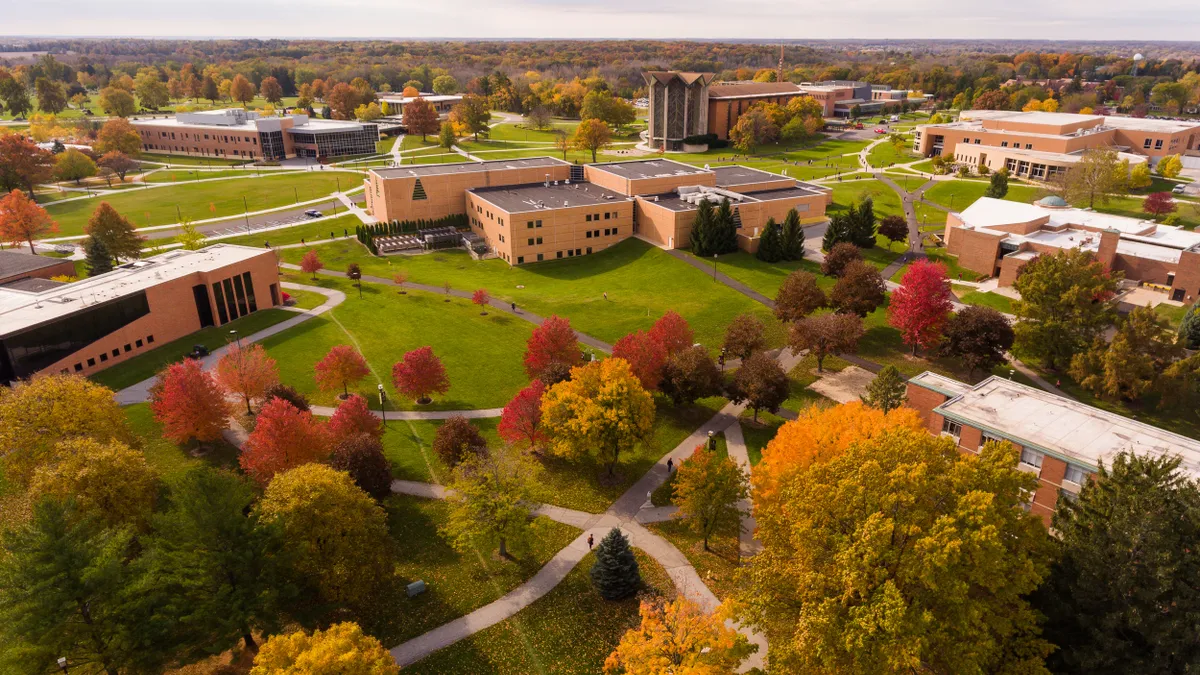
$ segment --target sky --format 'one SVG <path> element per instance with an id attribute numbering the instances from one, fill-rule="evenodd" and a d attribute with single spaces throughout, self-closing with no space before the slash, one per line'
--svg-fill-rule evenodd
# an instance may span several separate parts
<path id="1" fill-rule="evenodd" d="M 1200 40 L 1200 0 L 1155 0 L 1143 3 L 1126 0 L 492 0 L 67 0 L 0 0 L 0 36 L 64 36 L 357 38 L 661 38 L 760 39 L 915 38 L 1093 40 Z"/>

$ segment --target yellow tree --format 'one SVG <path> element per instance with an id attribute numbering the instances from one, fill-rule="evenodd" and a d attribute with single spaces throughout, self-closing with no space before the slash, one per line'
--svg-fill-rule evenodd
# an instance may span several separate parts
<path id="1" fill-rule="evenodd" d="M 57 457 L 55 461 L 37 468 L 31 481 L 30 492 L 36 496 L 48 495 L 59 499 L 74 498 L 81 513 L 95 516 L 108 525 L 132 524 L 140 529 L 145 526 L 153 509 L 159 487 L 157 476 L 149 466 L 142 453 L 119 441 L 102 443 L 89 438 L 73 438 L 61 442 L 56 446 Z"/>
<path id="2" fill-rule="evenodd" d="M 1054 647 L 1039 637 L 1039 615 L 1025 599 L 1047 576 L 1052 544 L 1040 520 L 1020 507 L 1039 481 L 1016 468 L 1017 452 L 1010 444 L 987 443 L 978 455 L 960 453 L 952 440 L 933 436 L 923 430 L 895 429 L 853 444 L 839 455 L 799 471 L 776 499 L 754 509 L 763 548 L 737 575 L 742 617 L 771 635 L 771 666 L 780 672 L 893 673 L 934 672 L 1047 674 L 1043 659 Z"/>
<path id="3" fill-rule="evenodd" d="M 573 144 L 577 149 L 591 152 L 592 162 L 597 162 L 597 152 L 611 144 L 612 136 L 610 128 L 604 121 L 595 118 L 583 120 L 579 125 L 574 133 Z"/>
<path id="4" fill-rule="evenodd" d="M 351 622 L 335 623 L 324 631 L 318 630 L 310 635 L 303 631 L 273 636 L 260 648 L 249 675 L 396 675 L 400 670 L 390 654 L 376 638 L 365 634 L 357 624 Z"/>
<path id="5" fill-rule="evenodd" d="M 742 635 L 724 624 L 727 612 L 722 608 L 708 615 L 693 602 L 681 596 L 670 603 L 660 599 L 642 600 L 640 607 L 641 624 L 625 633 L 617 647 L 604 662 L 605 675 L 724 675 L 732 672 L 746 656 L 758 650 Z"/>
<path id="6" fill-rule="evenodd" d="M 89 438 L 102 443 L 117 441 L 132 445 L 135 439 L 126 427 L 126 419 L 111 390 L 81 377 L 70 375 L 48 375 L 21 382 L 11 388 L 0 388 L 0 458 L 4 465 L 6 479 L 25 485 L 38 466 L 51 462 L 57 455 L 57 445 L 62 441 L 79 438 Z"/>
<path id="7" fill-rule="evenodd" d="M 694 531 L 703 538 L 703 549 L 709 551 L 709 538 L 717 532 L 728 527 L 740 528 L 740 517 L 739 502 L 749 497 L 749 487 L 747 475 L 730 457 L 718 455 L 716 451 L 708 448 L 707 444 L 702 444 L 693 451 L 692 455 L 679 465 L 673 487 L 673 501 L 679 508 L 678 516 L 685 520 Z"/>
<path id="8" fill-rule="evenodd" d="M 626 361 L 619 358 L 609 358 L 572 369 L 570 379 L 554 385 L 543 396 L 542 405 L 543 423 L 552 442 L 551 452 L 562 456 L 577 457 L 597 451 L 608 464 L 608 475 L 612 476 L 615 465 L 623 451 L 631 450 L 635 445 L 649 436 L 654 422 L 655 408 L 651 395 L 644 389 Z"/>
<path id="9" fill-rule="evenodd" d="M 240 74 L 236 74 L 231 82 L 230 91 L 230 95 L 234 101 L 241 102 L 244 107 L 255 98 L 256 92 L 254 85 L 244 76 Z"/>

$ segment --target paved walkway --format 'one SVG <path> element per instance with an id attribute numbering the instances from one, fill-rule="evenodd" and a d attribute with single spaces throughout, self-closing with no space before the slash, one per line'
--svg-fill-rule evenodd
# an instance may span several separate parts
<path id="1" fill-rule="evenodd" d="M 544 322 L 545 318 L 522 309 L 518 306 L 514 308 L 512 304 L 493 298 L 488 305 L 494 310 L 506 313 L 539 326 Z M 582 343 L 607 354 L 611 354 L 613 345 L 577 331 L 575 336 Z M 445 288 L 412 282 L 406 282 L 405 287 L 432 293 L 445 294 Z M 392 286 L 399 286 L 392 280 L 370 275 L 362 275 L 362 281 Z M 448 294 L 453 297 L 470 300 L 474 292 L 451 289 Z M 338 278 L 344 278 L 344 273 L 327 270 L 322 270 L 317 274 Z M 301 270 L 298 265 L 283 263 L 280 267 L 296 271 Z"/>
<path id="2" fill-rule="evenodd" d="M 738 505 L 742 515 L 739 531 L 739 540 L 740 556 L 747 557 L 754 555 L 761 551 L 761 543 L 755 539 L 756 524 L 753 515 L 752 503 L 750 499 L 741 500 Z M 744 438 L 743 431 L 739 422 L 735 420 L 731 425 L 724 430 L 728 455 L 749 476 L 752 470 Z"/>

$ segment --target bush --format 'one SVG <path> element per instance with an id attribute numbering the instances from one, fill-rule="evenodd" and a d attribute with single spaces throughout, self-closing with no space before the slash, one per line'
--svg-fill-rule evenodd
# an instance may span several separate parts
<path id="1" fill-rule="evenodd" d="M 860 249 L 852 243 L 842 242 L 835 245 L 825 258 L 821 265 L 822 274 L 833 277 L 840 277 L 848 265 L 854 261 L 861 261 L 862 257 Z"/>
<path id="2" fill-rule="evenodd" d="M 276 384 L 269 387 L 265 390 L 262 405 L 263 407 L 273 399 L 281 399 L 289 403 L 294 407 L 302 411 L 310 411 L 310 406 L 305 396 L 290 386 L 283 384 Z"/>
<path id="3" fill-rule="evenodd" d="M 437 430 L 433 444 L 433 450 L 447 466 L 453 467 L 458 464 L 471 452 L 483 452 L 486 448 L 486 442 L 476 427 L 469 422 L 465 417 L 457 415 L 450 418 Z"/>
<path id="4" fill-rule="evenodd" d="M 343 440 L 334 447 L 329 463 L 335 469 L 347 472 L 358 487 L 377 500 L 382 500 L 391 493 L 391 483 L 392 479 L 389 464 L 384 455 L 381 440 L 368 433 L 359 433 Z"/>

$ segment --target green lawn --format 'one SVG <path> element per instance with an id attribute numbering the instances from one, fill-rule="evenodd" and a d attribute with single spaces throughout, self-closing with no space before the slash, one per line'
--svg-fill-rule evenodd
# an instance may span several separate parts
<path id="1" fill-rule="evenodd" d="M 320 245 L 316 248 L 327 269 L 344 270 L 351 261 L 360 264 L 364 273 L 390 279 L 395 273 L 405 271 L 411 281 L 441 287 L 444 281 L 463 291 L 485 288 L 494 296 L 546 317 L 555 314 L 569 318 L 576 329 L 610 343 L 638 329 L 648 329 L 667 310 L 677 311 L 692 325 L 697 341 L 713 348 L 719 345 L 726 327 L 738 313 L 750 312 L 762 318 L 768 326 L 775 324 L 768 309 L 735 291 L 713 281 L 709 275 L 644 242 L 631 238 L 597 254 L 512 267 L 498 258 L 475 262 L 466 252 L 455 250 L 410 256 L 373 257 L 355 240 Z M 282 250 L 284 261 L 298 264 L 305 251 L 298 249 Z M 784 337 L 780 329 L 767 335 L 774 345 L 782 344 Z"/>
<path id="2" fill-rule="evenodd" d="M 263 309 L 220 326 L 208 327 L 151 350 L 90 376 L 92 380 L 115 390 L 119 390 L 155 376 L 165 366 L 180 360 L 197 345 L 201 344 L 211 350 L 222 347 L 232 341 L 231 330 L 237 330 L 242 337 L 297 316 L 293 313 L 279 309 Z"/>
<path id="3" fill-rule="evenodd" d="M 413 135 L 406 135 L 401 142 L 401 150 L 406 151 L 421 149 L 426 148 L 437 147 L 438 143 L 435 137 L 424 137 Z"/>
<path id="4" fill-rule="evenodd" d="M 738 568 L 739 544 L 735 528 L 731 527 L 710 537 L 708 552 L 703 549 L 703 539 L 681 519 L 648 524 L 647 528 L 666 539 L 685 555 L 700 577 L 719 600 L 724 600 L 732 597 L 737 588 L 734 576 Z"/>
<path id="5" fill-rule="evenodd" d="M 868 163 L 873 167 L 884 167 L 911 162 L 920 158 L 920 156 L 911 152 L 911 140 L 907 140 L 899 150 L 891 141 L 886 141 L 875 146 L 868 155 Z"/>
<path id="6" fill-rule="evenodd" d="M 319 306 L 325 302 L 327 298 L 322 294 L 314 292 L 294 289 L 284 289 L 283 292 L 287 294 L 294 303 L 291 307 L 302 309 L 311 309 Z"/>
<path id="7" fill-rule="evenodd" d="M 1144 200 L 1131 197 L 1119 197 L 1110 199 L 1108 204 L 1096 203 L 1095 211 L 1117 215 L 1148 220 L 1155 219 L 1152 215 L 1148 214 L 1143 211 Z M 1190 230 L 1200 226 L 1200 204 L 1176 200 L 1177 209 L 1173 215 L 1177 218 L 1177 225 Z M 1158 219 L 1160 223 L 1164 219 Z"/>
<path id="8" fill-rule="evenodd" d="M 148 162 L 168 163 L 174 165 L 215 166 L 235 166 L 248 164 L 250 160 L 238 158 L 225 158 L 155 153 L 145 151 L 140 158 Z"/>
<path id="9" fill-rule="evenodd" d="M 1162 317 L 1166 318 L 1173 330 L 1178 330 L 1180 324 L 1188 309 L 1187 305 L 1177 306 L 1161 303 L 1154 307 L 1155 312 Z"/>
<path id="10" fill-rule="evenodd" d="M 833 195 L 833 203 L 827 209 L 827 213 L 832 214 L 843 210 L 853 203 L 861 200 L 866 197 L 871 197 L 877 219 L 890 215 L 904 216 L 900 196 L 890 187 L 877 180 L 838 183 L 830 185 Z"/>
<path id="11" fill-rule="evenodd" d="M 81 235 L 88 220 L 101 201 L 105 201 L 127 218 L 138 228 L 179 222 L 180 216 L 198 220 L 242 214 L 247 208 L 250 212 L 287 206 L 296 202 L 319 198 L 334 192 L 340 179 L 342 189 L 356 186 L 362 178 L 358 174 L 336 171 L 289 173 L 285 175 L 222 181 L 205 182 L 135 190 L 105 197 L 50 204 L 46 209 L 59 225 L 57 236 Z"/>
<path id="12" fill-rule="evenodd" d="M 168 482 L 177 479 L 193 467 L 205 464 L 223 468 L 237 468 L 239 450 L 223 440 L 213 442 L 208 450 L 202 453 L 176 445 L 162 436 L 162 427 L 154 418 L 149 403 L 139 403 L 123 408 L 130 429 L 140 443 L 140 447 L 149 465 Z"/>
<path id="13" fill-rule="evenodd" d="M 248 246 L 263 247 L 265 243 L 269 243 L 274 247 L 299 243 L 302 239 L 307 242 L 328 239 L 331 232 L 337 237 L 344 237 L 349 230 L 354 230 L 361 221 L 354 214 L 346 214 L 335 219 L 316 222 L 301 221 L 288 227 L 221 239 L 220 242 Z M 350 232 L 347 237 L 356 241 L 354 233 Z M 332 210 L 327 209 L 325 213 L 332 214 Z"/>
<path id="14" fill-rule="evenodd" d="M 1012 298 L 993 292 L 980 292 L 968 286 L 952 285 L 952 289 L 962 303 L 990 307 L 1005 314 L 1012 314 Z"/>
<path id="15" fill-rule="evenodd" d="M 941 205 L 953 211 L 962 211 L 984 195 L 989 186 L 989 182 L 977 180 L 952 180 L 939 182 L 924 192 L 924 198 L 930 201 Z M 1010 184 L 1005 200 L 1018 202 L 1031 203 L 1047 193 L 1044 189 L 1032 186 Z"/>
<path id="16" fill-rule="evenodd" d="M 540 517 L 533 521 L 534 536 L 530 550 L 512 560 L 500 560 L 487 548 L 480 546 L 467 553 L 456 552 L 438 532 L 448 519 L 448 507 L 444 502 L 397 494 L 388 497 L 385 503 L 392 538 L 396 542 L 395 581 L 392 597 L 381 598 L 376 611 L 366 619 L 367 629 L 387 646 L 397 645 L 498 599 L 534 575 L 560 550 L 576 538 L 581 530 Z M 404 592 L 404 585 L 417 580 L 426 581 L 427 591 L 409 599 Z"/>
<path id="17" fill-rule="evenodd" d="M 241 168 L 213 170 L 162 169 L 148 174 L 142 181 L 148 183 L 184 183 L 199 180 L 237 176 L 247 177 L 256 175 L 252 166 L 248 168 Z M 264 175 L 285 174 L 289 172 L 273 170 L 268 174 Z"/>
<path id="18" fill-rule="evenodd" d="M 638 597 L 616 602 L 603 600 L 592 586 L 588 572 L 594 563 L 594 554 L 588 554 L 553 590 L 509 619 L 470 636 L 404 669 L 406 673 L 423 674 L 468 673 L 472 675 L 527 675 L 533 673 L 553 673 L 557 675 L 593 675 L 600 672 L 604 661 L 627 630 L 638 625 Z M 659 564 L 639 550 L 634 550 L 648 594 L 674 597 L 673 583 Z"/>
<path id="19" fill-rule="evenodd" d="M 313 376 L 313 367 L 332 347 L 346 343 L 359 349 L 374 372 L 352 388 L 370 401 L 377 401 L 377 383 L 384 383 L 392 409 L 413 409 L 413 402 L 400 396 L 392 386 L 391 369 L 407 351 L 430 345 L 446 368 L 451 390 L 421 409 L 470 409 L 503 406 L 528 380 L 521 365 L 524 348 L 533 326 L 515 317 L 496 312 L 481 317 L 479 309 L 463 298 L 446 302 L 438 295 L 415 291 L 402 295 L 393 287 L 367 283 L 362 284 L 362 299 L 350 281 L 323 276 L 317 281 L 294 279 L 299 282 L 342 290 L 348 296 L 345 302 L 332 310 L 263 341 L 263 346 L 278 363 L 281 381 L 297 388 L 317 404 L 334 405 L 336 392 L 319 392 Z"/>
<path id="20" fill-rule="evenodd" d="M 553 143 L 558 134 L 556 132 L 564 133 L 569 135 L 573 133 L 579 124 L 578 120 L 557 119 L 552 121 L 550 129 L 542 130 L 533 129 L 524 122 L 514 124 L 510 123 L 499 124 L 491 128 L 488 134 L 490 139 L 499 141 L 508 140 Z"/>
<path id="21" fill-rule="evenodd" d="M 673 504 L 673 494 L 674 484 L 677 473 L 673 471 L 665 482 L 653 491 L 651 501 L 654 506 L 666 506 Z M 716 447 L 716 451 L 718 455 L 724 457 L 728 455 L 727 443 L 724 433 L 715 435 Z M 677 468 L 681 460 L 678 460 L 675 465 Z"/>

